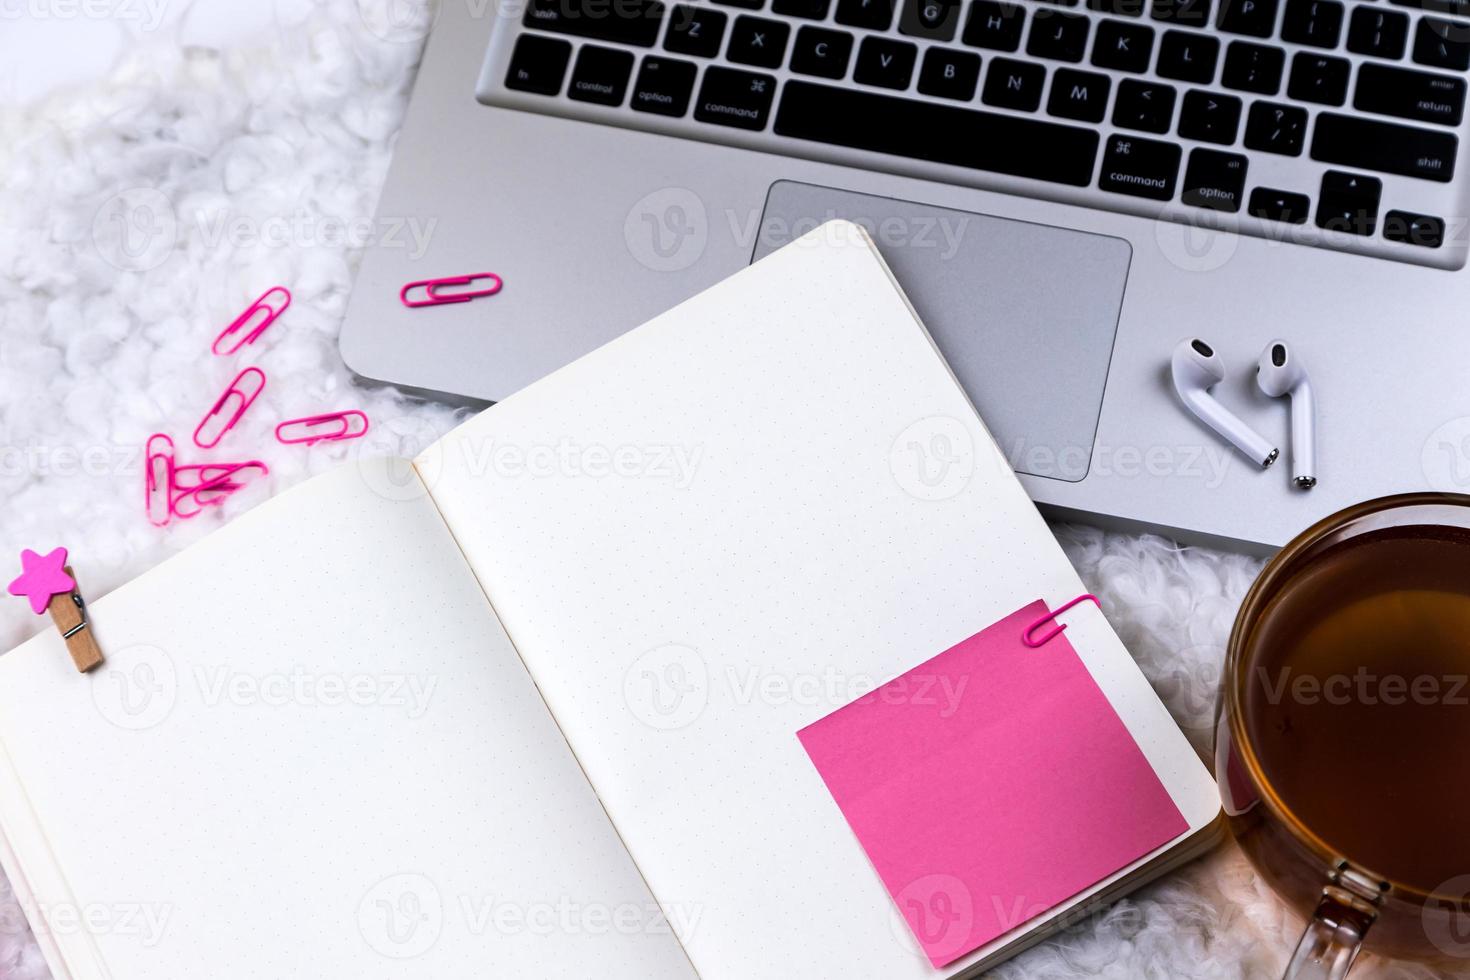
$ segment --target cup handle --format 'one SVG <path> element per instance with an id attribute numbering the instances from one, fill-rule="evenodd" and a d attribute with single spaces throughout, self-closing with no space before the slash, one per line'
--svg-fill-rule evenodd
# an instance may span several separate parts
<path id="1" fill-rule="evenodd" d="M 1286 970 L 1283 980 L 1341 980 L 1346 977 L 1361 947 L 1365 934 L 1377 915 L 1371 903 L 1364 902 L 1336 887 L 1329 887 L 1325 892 Z"/>

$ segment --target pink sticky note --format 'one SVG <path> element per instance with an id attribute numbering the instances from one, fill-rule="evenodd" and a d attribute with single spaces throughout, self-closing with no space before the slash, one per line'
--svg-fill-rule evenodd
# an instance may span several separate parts
<path id="1" fill-rule="evenodd" d="M 1022 645 L 1022 631 L 1048 609 L 1038 600 L 797 734 L 925 954 L 940 968 L 1047 911 L 1185 832 L 1188 823 L 1063 633 L 1036 650 Z"/>

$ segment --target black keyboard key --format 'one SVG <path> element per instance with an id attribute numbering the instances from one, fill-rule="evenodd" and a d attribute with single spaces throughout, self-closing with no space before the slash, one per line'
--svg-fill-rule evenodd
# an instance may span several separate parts
<path id="1" fill-rule="evenodd" d="M 774 129 L 780 135 L 910 158 L 1076 186 L 1086 186 L 1091 178 L 1099 137 L 1094 130 L 863 91 L 792 80 L 786 84 Z"/>
<path id="2" fill-rule="evenodd" d="M 1382 185 L 1380 179 L 1331 170 L 1323 175 L 1316 216 L 1316 225 L 1325 229 L 1363 236 L 1373 235 L 1376 226 Z"/>
<path id="3" fill-rule="evenodd" d="M 1358 109 L 1419 121 L 1456 126 L 1462 121 L 1467 83 L 1463 78 L 1430 74 L 1368 63 L 1360 67 L 1353 105 Z"/>
<path id="4" fill-rule="evenodd" d="M 918 80 L 918 90 L 925 95 L 967 101 L 974 97 L 981 68 L 981 57 L 969 52 L 953 50 L 935 46 L 929 48 L 925 54 Z"/>
<path id="5" fill-rule="evenodd" d="M 944 41 L 951 41 L 956 33 L 961 13 L 960 0 L 905 0 L 899 20 L 899 32 L 912 36 Z"/>
<path id="6" fill-rule="evenodd" d="M 982 101 L 993 106 L 1032 112 L 1040 105 L 1041 95 L 1045 80 L 1045 69 L 1033 63 L 997 58 L 991 62 L 982 93 Z"/>
<path id="7" fill-rule="evenodd" d="M 1199 28 L 1208 27 L 1210 20 L 1211 0 L 1152 0 L 1151 15 L 1153 19 L 1184 27 Z"/>
<path id="8" fill-rule="evenodd" d="M 706 69 L 695 107 L 694 118 L 699 121 L 748 130 L 762 131 L 767 125 L 777 85 L 776 79 L 768 75 L 743 71 L 717 66 L 711 66 Z"/>
<path id="9" fill-rule="evenodd" d="M 1269 95 L 1275 94 L 1279 88 L 1284 66 L 1284 51 L 1279 48 L 1237 41 L 1231 43 L 1227 50 L 1221 83 L 1225 87 L 1237 90 Z"/>
<path id="10" fill-rule="evenodd" d="M 1347 41 L 1347 50 L 1360 54 L 1389 59 L 1399 59 L 1406 49 L 1409 17 L 1405 14 L 1371 5 L 1361 5 L 1354 10 L 1350 22 Z"/>
<path id="11" fill-rule="evenodd" d="M 510 62 L 505 83 L 507 88 L 537 94 L 554 96 L 559 93 L 573 47 L 569 42 L 537 35 L 523 34 L 517 40 Z"/>
<path id="12" fill-rule="evenodd" d="M 1166 133 L 1170 130 L 1176 93 L 1172 87 L 1129 79 L 1120 82 L 1112 119 L 1113 124 L 1118 127 L 1156 133 Z"/>
<path id="13" fill-rule="evenodd" d="M 718 55 L 728 19 L 725 13 L 702 6 L 678 5 L 671 10 L 668 28 L 665 35 L 664 46 L 669 51 L 702 57 L 714 57 Z"/>
<path id="14" fill-rule="evenodd" d="M 1108 19 L 1099 22 L 1091 62 L 1100 67 L 1135 73 L 1145 72 L 1150 64 L 1155 32 L 1149 27 Z"/>
<path id="15" fill-rule="evenodd" d="M 1098 183 L 1100 190 L 1163 201 L 1173 199 L 1182 149 L 1177 144 L 1167 143 L 1121 135 L 1112 135 L 1107 138 Z"/>
<path id="16" fill-rule="evenodd" d="M 789 25 L 782 22 L 745 15 L 737 17 L 731 32 L 726 57 L 732 62 L 766 68 L 779 68 L 785 59 L 785 51 L 790 32 Z"/>
<path id="17" fill-rule="evenodd" d="M 1251 194 L 1248 206 L 1249 213 L 1262 219 L 1295 224 L 1304 224 L 1309 216 L 1310 202 L 1307 195 L 1264 187 L 1257 187 Z"/>
<path id="18" fill-rule="evenodd" d="M 1245 180 L 1248 166 L 1246 156 L 1207 149 L 1196 149 L 1191 152 L 1181 192 L 1181 202 L 1191 206 L 1232 213 L 1239 212 L 1243 200 Z"/>
<path id="19" fill-rule="evenodd" d="M 901 90 L 907 88 L 912 77 L 917 55 L 917 47 L 911 43 L 871 36 L 864 39 L 859 51 L 854 72 L 854 80 L 863 84 Z"/>
<path id="20" fill-rule="evenodd" d="M 834 16 L 837 23 L 848 26 L 880 31 L 886 31 L 891 25 L 893 18 L 893 0 L 838 0 L 836 12 Z"/>
<path id="21" fill-rule="evenodd" d="M 1220 45 L 1219 40 L 1209 35 L 1175 30 L 1165 31 L 1161 40 L 1159 56 L 1156 71 L 1161 77 L 1199 84 L 1208 84 L 1213 81 Z"/>
<path id="22" fill-rule="evenodd" d="M 1216 23 L 1220 29 L 1232 33 L 1264 38 L 1273 36 L 1279 0 L 1222 0 Z"/>
<path id="23" fill-rule="evenodd" d="M 634 61 L 633 53 L 624 50 L 612 49 L 591 45 L 583 45 L 577 56 L 567 94 L 570 99 L 610 106 L 620 106 L 625 96 Z"/>
<path id="24" fill-rule="evenodd" d="M 1141 17 L 1148 8 L 1148 0 L 1088 0 L 1087 6 L 1091 9 L 1099 12 L 1131 17 Z"/>
<path id="25" fill-rule="evenodd" d="M 664 4 L 657 0 L 529 0 L 523 20 L 526 27 L 592 39 L 651 48 L 656 43 L 661 29 L 665 10 Z"/>
<path id="26" fill-rule="evenodd" d="M 1011 52 L 1016 51 L 1019 46 L 1024 24 L 1024 11 L 1017 5 L 996 0 L 973 0 L 962 39 L 968 45 L 995 50 Z"/>
<path id="27" fill-rule="evenodd" d="M 1049 114 L 1064 118 L 1094 123 L 1101 122 L 1105 115 L 1111 84 L 1108 76 L 1069 69 L 1058 69 L 1054 75 L 1047 110 Z"/>
<path id="28" fill-rule="evenodd" d="M 826 18 L 831 0 L 774 0 L 772 7 L 772 12 L 779 15 L 816 20 L 822 20 Z"/>
<path id="29" fill-rule="evenodd" d="M 1040 9 L 1033 16 L 1033 23 L 1026 50 L 1032 56 L 1075 63 L 1084 59 L 1091 22 L 1085 15 L 1064 13 L 1048 9 Z"/>
<path id="30" fill-rule="evenodd" d="M 1253 104 L 1248 115 L 1244 143 L 1250 149 L 1290 156 L 1299 156 L 1302 152 L 1308 119 L 1307 110 L 1289 105 L 1258 101 Z"/>
<path id="31" fill-rule="evenodd" d="M 805 25 L 797 32 L 790 64 L 792 72 L 836 79 L 841 78 L 845 75 L 853 44 L 853 38 L 849 33 Z"/>
<path id="32" fill-rule="evenodd" d="M 1287 0 L 1281 32 L 1282 39 L 1292 43 L 1325 48 L 1336 48 L 1340 35 L 1345 12 L 1344 4 L 1336 0 Z"/>
<path id="33" fill-rule="evenodd" d="M 764 0 L 714 0 L 714 2 L 727 6 L 751 10 L 758 10 L 763 6 Z"/>
<path id="34" fill-rule="evenodd" d="M 1444 243 L 1444 219 L 1433 216 L 1395 210 L 1389 210 L 1384 217 L 1383 233 L 1385 238 L 1397 242 L 1430 248 L 1438 248 Z"/>
<path id="35" fill-rule="evenodd" d="M 1449 182 L 1453 175 L 1459 139 L 1451 132 L 1432 131 L 1396 124 L 1324 112 L 1317 115 L 1310 152 L 1313 159 L 1327 163 L 1443 182 Z"/>
<path id="36" fill-rule="evenodd" d="M 1470 15 L 1470 0 L 1389 0 L 1394 4 L 1428 12 L 1443 13 L 1464 17 Z"/>
<path id="37" fill-rule="evenodd" d="M 1415 37 L 1413 61 L 1433 67 L 1462 71 L 1470 67 L 1470 23 L 1446 20 L 1432 17 L 1424 17 L 1419 20 Z"/>
<path id="38" fill-rule="evenodd" d="M 1334 106 L 1341 105 L 1346 101 L 1350 72 L 1350 63 L 1344 59 L 1301 52 L 1294 56 L 1288 86 L 1288 96 L 1296 100 Z"/>
<path id="39" fill-rule="evenodd" d="M 693 63 L 662 57 L 645 56 L 634 84 L 630 104 L 634 110 L 676 117 L 683 116 L 688 108 L 697 69 Z"/>
<path id="40" fill-rule="evenodd" d="M 1183 97 L 1178 130 L 1179 135 L 1192 140 L 1229 145 L 1235 141 L 1242 109 L 1242 101 L 1236 97 L 1197 90 L 1192 90 Z"/>

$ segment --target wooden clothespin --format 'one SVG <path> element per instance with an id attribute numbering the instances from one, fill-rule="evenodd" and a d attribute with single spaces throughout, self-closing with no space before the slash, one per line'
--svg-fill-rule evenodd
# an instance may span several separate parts
<path id="1" fill-rule="evenodd" d="M 74 580 L 71 592 L 53 595 L 48 604 L 48 611 L 62 636 L 78 672 L 86 673 L 103 663 L 103 657 L 90 627 L 84 602 L 70 566 L 64 566 L 65 573 Z"/>
<path id="2" fill-rule="evenodd" d="M 72 659 L 79 672 L 89 672 L 104 661 L 91 630 L 85 605 L 70 566 L 66 565 L 66 549 L 58 548 L 43 556 L 28 549 L 21 553 L 22 574 L 9 584 L 8 590 L 11 594 L 27 596 L 34 612 L 40 614 L 48 611 L 63 637 Z"/>

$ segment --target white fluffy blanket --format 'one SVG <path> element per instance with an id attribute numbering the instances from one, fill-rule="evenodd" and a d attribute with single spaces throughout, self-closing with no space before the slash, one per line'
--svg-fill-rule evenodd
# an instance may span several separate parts
<path id="1" fill-rule="evenodd" d="M 86 593 L 99 596 L 268 496 L 357 452 L 411 454 L 460 420 L 451 410 L 353 388 L 334 343 L 357 256 L 389 159 L 420 48 L 398 32 L 378 30 L 376 0 L 324 5 L 309 20 L 228 53 L 185 48 L 156 38 L 104 84 L 21 109 L 0 108 L 0 402 L 0 579 L 21 548 L 71 547 Z M 995 971 L 1003 978 L 1224 978 L 1277 976 L 1300 925 L 1260 883 L 1233 846 L 1229 845 Z M 1073 526 L 1057 531 L 1111 620 L 1202 755 L 1208 755 L 1215 690 L 1228 626 L 1259 563 L 1244 558 Z M 232 374 L 228 361 L 205 353 L 213 336 L 263 290 L 281 282 L 296 294 L 290 313 L 256 348 L 271 383 L 234 444 L 253 445 L 271 477 L 195 520 L 155 529 L 143 517 L 140 449 L 152 431 L 173 433 L 184 461 L 240 455 L 196 451 L 188 434 Z M 306 449 L 275 444 L 272 420 L 346 408 L 363 408 L 374 421 L 369 439 Z M 49 975 L 7 887 L 0 881 L 0 975 L 21 980 Z M 0 601 L 0 650 L 48 626 L 17 600 Z M 1400 978 L 1445 975 L 1369 959 L 1357 975 Z"/>

